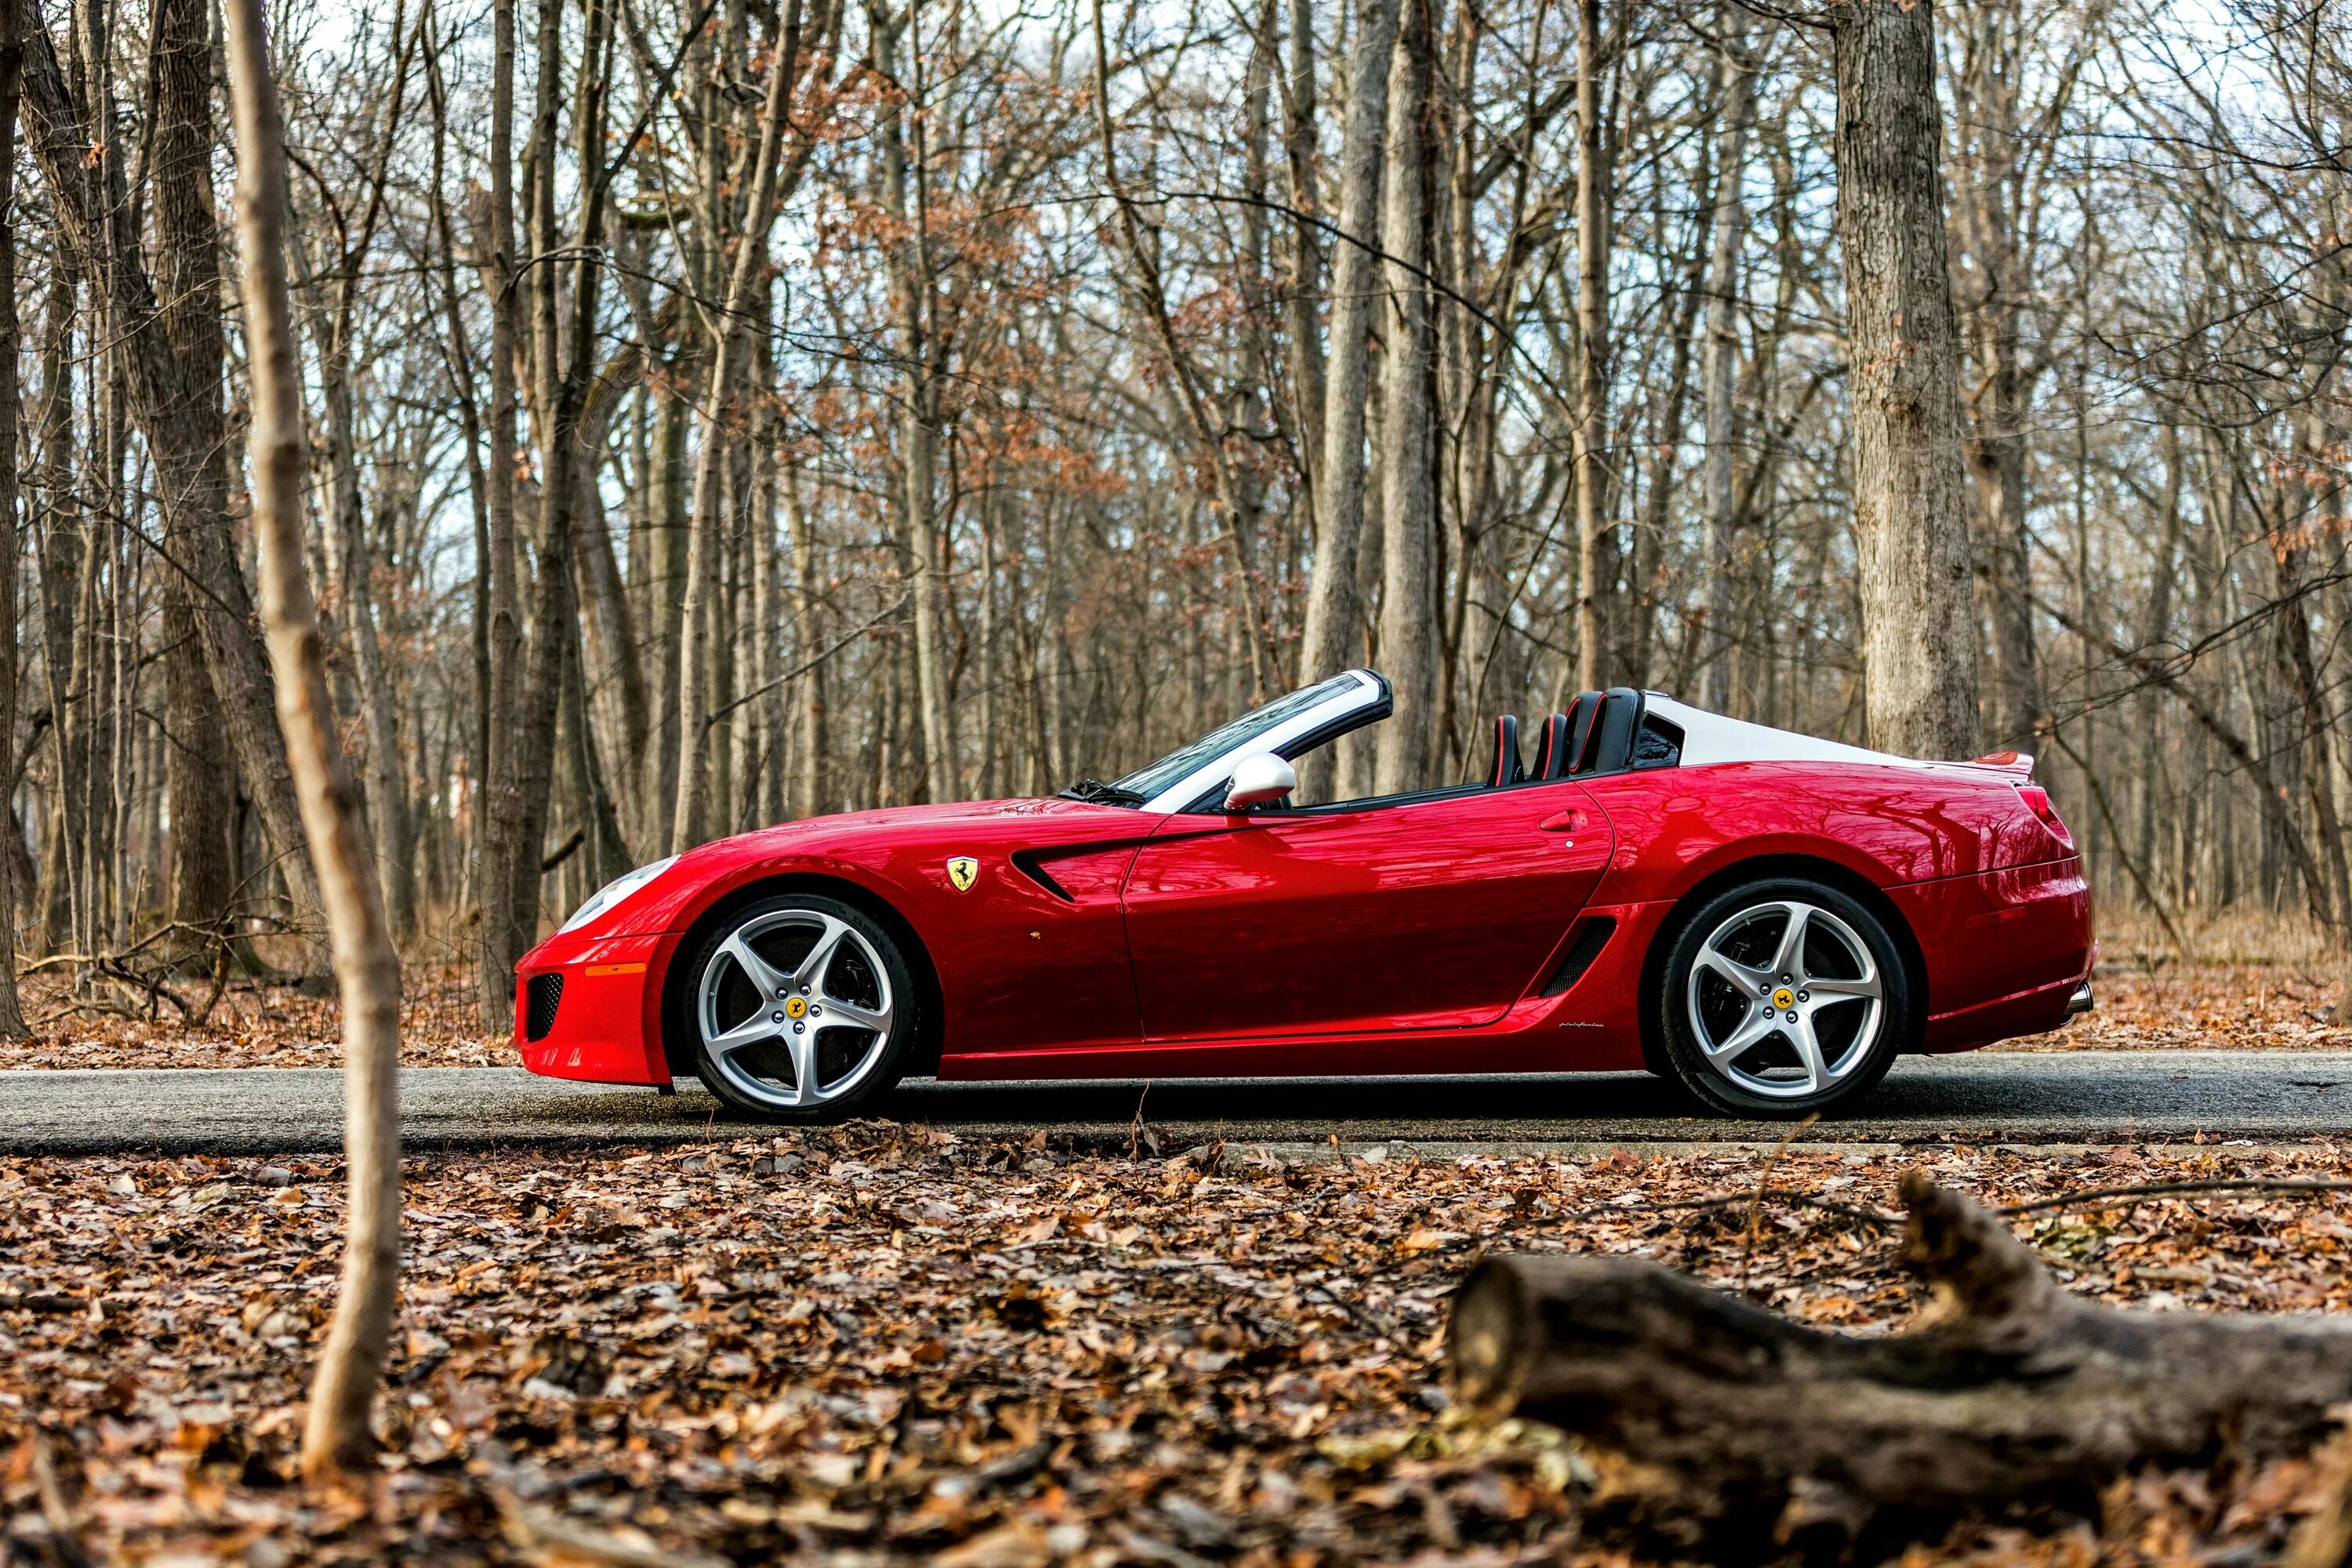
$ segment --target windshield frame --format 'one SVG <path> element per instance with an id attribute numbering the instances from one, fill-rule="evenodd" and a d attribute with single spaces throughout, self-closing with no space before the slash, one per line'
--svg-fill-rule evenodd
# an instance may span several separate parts
<path id="1" fill-rule="evenodd" d="M 1284 755 L 1308 737 L 1321 737 L 1386 714 L 1392 700 L 1387 680 L 1370 670 L 1357 668 L 1289 694 L 1286 698 L 1324 694 L 1281 715 L 1268 716 L 1286 699 L 1278 699 L 1117 780 L 1120 787 L 1138 790 L 1148 795 L 1139 810 L 1172 815 L 1194 807 L 1204 795 L 1227 782 L 1236 765 L 1247 757 L 1268 752 Z M 1181 773 L 1167 775 L 1167 765 L 1213 740 L 1222 743 Z"/>

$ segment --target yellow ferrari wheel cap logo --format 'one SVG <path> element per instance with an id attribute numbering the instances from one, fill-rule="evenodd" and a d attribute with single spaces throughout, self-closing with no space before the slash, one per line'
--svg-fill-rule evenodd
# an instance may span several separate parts
<path id="1" fill-rule="evenodd" d="M 1795 999 L 1793 993 L 1785 987 L 1773 993 L 1772 1002 L 1776 1008 L 1784 1009 L 1793 1006 Z"/>
<path id="2" fill-rule="evenodd" d="M 808 1009 L 808 1003 L 804 997 L 793 994 L 785 1001 L 783 1009 L 788 1017 L 797 1020 L 804 1017 Z"/>
<path id="3" fill-rule="evenodd" d="M 947 875 L 953 887 L 959 891 L 969 890 L 977 879 L 979 862 L 971 857 L 954 857 L 946 861 Z"/>

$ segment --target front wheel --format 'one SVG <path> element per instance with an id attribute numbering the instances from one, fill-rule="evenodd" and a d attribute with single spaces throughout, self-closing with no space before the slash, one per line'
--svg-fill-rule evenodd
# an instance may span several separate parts
<path id="1" fill-rule="evenodd" d="M 1681 1084 L 1710 1108 L 1731 1114 L 1778 1118 L 1832 1112 L 1854 1101 L 1882 1079 L 1900 1047 L 1909 1017 L 1907 978 L 1898 948 L 1883 921 L 1859 901 L 1825 883 L 1794 877 L 1749 883 L 1717 895 L 1682 923 L 1673 940 L 1656 1003 L 1667 1058 Z"/>
<path id="2" fill-rule="evenodd" d="M 681 1010 L 696 1072 L 713 1094 L 737 1112 L 772 1121 L 810 1123 L 836 1121 L 854 1114 L 896 1085 L 916 1026 L 916 993 L 907 963 L 888 934 L 862 911 L 833 899 L 807 893 L 766 899 L 734 912 L 695 948 L 685 970 L 690 988 Z"/>

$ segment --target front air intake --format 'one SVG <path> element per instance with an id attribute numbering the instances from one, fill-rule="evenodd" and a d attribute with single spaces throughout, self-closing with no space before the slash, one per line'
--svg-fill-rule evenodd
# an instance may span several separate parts
<path id="1" fill-rule="evenodd" d="M 1538 993 L 1543 997 L 1554 997 L 1564 994 L 1580 979 L 1599 955 L 1618 925 L 1614 918 L 1603 916 L 1585 917 L 1578 923 L 1567 950 L 1558 965 Z"/>
<path id="2" fill-rule="evenodd" d="M 560 973 L 551 972 L 533 975 L 528 980 L 525 1026 L 526 1040 L 535 1042 L 543 1039 L 552 1029 L 563 988 L 564 976 Z"/>

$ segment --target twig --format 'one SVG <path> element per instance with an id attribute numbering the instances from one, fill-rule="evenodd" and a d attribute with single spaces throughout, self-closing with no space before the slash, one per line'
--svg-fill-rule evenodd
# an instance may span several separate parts
<path id="1" fill-rule="evenodd" d="M 1130 1159 L 1140 1161 L 1140 1151 L 1149 1133 L 1143 1116 L 1144 1107 L 1152 1082 L 1147 1079 L 1139 1095 L 1130 1127 Z M 1154 1153 L 1158 1152 L 1156 1139 L 1153 1139 Z"/>
<path id="2" fill-rule="evenodd" d="M 2017 1205 L 1992 1211 L 2004 1217 L 2074 1206 L 2086 1203 L 2115 1198 L 2142 1198 L 2210 1193 L 2255 1192 L 2285 1194 L 2317 1194 L 2352 1191 L 2352 1180 L 2219 1179 L 2209 1181 L 2158 1184 L 2095 1189 Z"/>
<path id="3" fill-rule="evenodd" d="M 225 933 L 215 944 L 215 956 L 211 985 L 203 1005 L 191 1023 L 199 1026 L 207 1022 L 225 994 L 233 965 L 233 943 Z"/>
<path id="4" fill-rule="evenodd" d="M 725 715 L 812 670 L 854 641 L 889 619 L 907 605 L 913 594 L 910 588 L 889 605 L 866 622 L 838 638 L 804 661 L 765 683 L 708 712 L 701 722 L 706 731 L 716 725 Z"/>
<path id="5" fill-rule="evenodd" d="M 561 846 L 542 858 L 541 868 L 542 874 L 553 871 L 563 864 L 585 842 L 585 827 L 575 827 Z"/>
<path id="6" fill-rule="evenodd" d="M 1635 1212 L 1668 1213 L 1678 1212 L 1694 1213 L 1728 1208 L 1742 1202 L 1762 1200 L 1813 1209 L 1879 1226 L 1900 1226 L 1903 1216 L 1890 1212 L 1844 1204 L 1798 1190 L 1760 1187 L 1752 1194 L 1729 1194 L 1716 1197 L 1662 1201 L 1645 1205 L 1643 1210 L 1603 1208 L 1587 1212 L 1592 1215 Z"/>
<path id="7" fill-rule="evenodd" d="M 1761 1210 L 1772 1171 L 1791 1142 L 1799 1135 L 1818 1122 L 1821 1114 L 1816 1111 L 1807 1115 L 1783 1135 L 1766 1160 L 1759 1173 L 1759 1184 L 1749 1208 L 1738 1272 L 1738 1292 L 1743 1298 L 1748 1295 L 1749 1265 L 1756 1240 L 1760 1230 Z"/>
<path id="8" fill-rule="evenodd" d="M 43 1520 L 47 1528 L 52 1557 L 68 1568 L 84 1568 L 91 1560 L 79 1537 L 79 1529 L 68 1504 L 49 1453 L 48 1433 L 37 1426 L 26 1439 L 30 1445 L 30 1465 Z"/>

